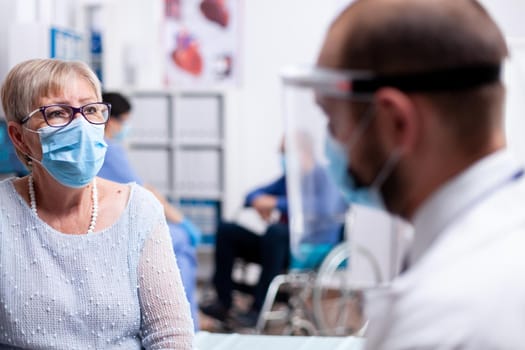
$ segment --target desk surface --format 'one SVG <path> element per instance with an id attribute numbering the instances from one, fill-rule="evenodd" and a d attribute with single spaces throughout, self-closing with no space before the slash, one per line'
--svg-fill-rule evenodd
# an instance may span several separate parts
<path id="1" fill-rule="evenodd" d="M 195 350 L 236 350 L 240 349 L 261 350 L 278 350 L 282 349 L 289 350 L 316 350 L 320 349 L 339 350 L 360 350 L 364 349 L 364 339 L 353 337 L 328 337 L 306 336 L 284 336 L 262 335 L 228 334 L 212 333 L 201 331 L 196 334 L 195 341 Z"/>

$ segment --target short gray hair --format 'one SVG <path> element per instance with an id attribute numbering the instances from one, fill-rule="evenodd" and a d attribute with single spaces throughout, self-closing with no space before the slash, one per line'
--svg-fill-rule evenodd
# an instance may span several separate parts
<path id="1" fill-rule="evenodd" d="M 77 77 L 84 78 L 92 87 L 99 101 L 102 101 L 100 81 L 95 74 L 86 63 L 79 61 L 67 61 L 56 59 L 32 59 L 20 63 L 13 67 L 9 72 L 2 86 L 1 93 L 1 98 L 5 116 L 8 121 L 20 121 L 32 111 L 39 106 L 40 100 L 52 94 L 58 94 L 62 93 L 70 80 Z"/>

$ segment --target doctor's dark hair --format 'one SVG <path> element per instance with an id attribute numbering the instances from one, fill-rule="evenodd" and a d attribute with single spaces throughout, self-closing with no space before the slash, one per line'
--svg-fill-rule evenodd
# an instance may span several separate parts
<path id="1" fill-rule="evenodd" d="M 103 102 L 107 102 L 111 104 L 111 118 L 116 118 L 114 119 L 120 120 L 122 115 L 131 111 L 132 107 L 130 102 L 128 98 L 121 94 L 116 92 L 104 92 L 102 95 Z"/>
<path id="2" fill-rule="evenodd" d="M 332 58 L 336 61 L 334 69 L 368 69 L 381 74 L 407 73 L 486 64 L 500 64 L 508 54 L 506 43 L 499 28 L 484 8 L 476 0 L 445 0 L 439 1 L 417 0 L 392 1 L 387 0 L 359 0 L 345 10 L 333 23 L 332 28 L 339 30 L 339 55 Z M 376 11 L 369 13 L 374 6 Z"/>
<path id="3" fill-rule="evenodd" d="M 358 0 L 344 10 L 331 26 L 329 34 L 332 40 L 327 41 L 319 59 L 319 64 L 338 69 L 359 69 L 370 70 L 379 74 L 407 74 L 465 67 L 489 65 L 499 66 L 509 53 L 503 35 L 494 21 L 477 0 L 442 0 L 438 1 L 420 0 Z M 437 92 L 413 92 L 425 96 L 457 139 L 461 139 L 462 146 L 468 148 L 476 148 L 483 142 L 494 127 L 501 127 L 503 111 L 504 89 L 501 80 L 472 88 Z"/>

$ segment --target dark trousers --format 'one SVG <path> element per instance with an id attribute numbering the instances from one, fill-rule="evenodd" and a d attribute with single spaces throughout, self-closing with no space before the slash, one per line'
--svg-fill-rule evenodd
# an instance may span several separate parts
<path id="1" fill-rule="evenodd" d="M 232 291 L 233 287 L 232 272 L 235 259 L 240 258 L 246 261 L 256 263 L 261 266 L 261 274 L 255 289 L 252 309 L 260 311 L 268 288 L 273 278 L 287 268 L 289 263 L 289 229 L 287 224 L 281 223 L 272 224 L 267 229 L 264 235 L 258 235 L 234 223 L 224 222 L 219 225 L 216 236 L 215 259 L 215 270 L 213 281 L 220 302 L 230 309 L 232 302 Z"/>

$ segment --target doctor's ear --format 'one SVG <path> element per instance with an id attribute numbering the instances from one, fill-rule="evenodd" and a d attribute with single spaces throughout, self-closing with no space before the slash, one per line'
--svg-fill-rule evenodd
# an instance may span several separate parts
<path id="1" fill-rule="evenodd" d="M 416 105 L 413 101 L 410 96 L 397 89 L 388 87 L 379 89 L 374 96 L 375 110 L 378 120 L 378 126 L 384 140 L 389 143 L 392 148 L 397 148 L 403 151 L 410 151 L 416 147 L 418 141 L 420 126 L 419 112 Z"/>

